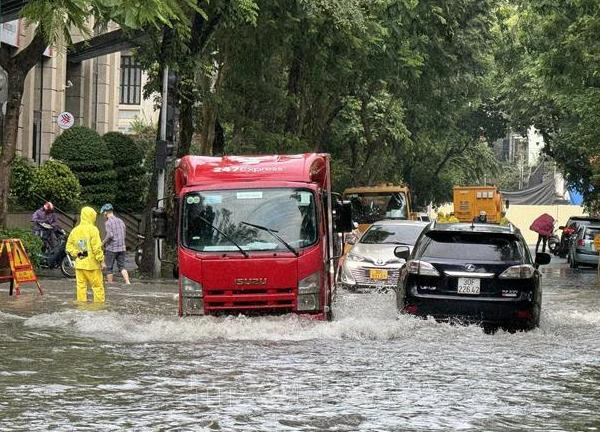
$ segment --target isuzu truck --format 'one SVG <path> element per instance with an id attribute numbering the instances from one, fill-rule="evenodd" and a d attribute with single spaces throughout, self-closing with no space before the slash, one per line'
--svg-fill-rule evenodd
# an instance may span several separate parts
<path id="1" fill-rule="evenodd" d="M 248 157 L 229 156 L 221 157 L 186 156 L 179 160 L 175 173 L 175 190 L 178 203 L 178 247 L 179 315 L 234 314 L 274 314 L 297 313 L 316 319 L 330 319 L 334 290 L 335 272 L 337 268 L 334 243 L 338 237 L 335 232 L 351 231 L 350 205 L 332 197 L 329 154 L 310 154 Z"/>

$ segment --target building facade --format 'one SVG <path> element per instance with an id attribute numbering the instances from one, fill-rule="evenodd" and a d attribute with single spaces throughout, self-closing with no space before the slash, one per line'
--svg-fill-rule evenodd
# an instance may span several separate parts
<path id="1" fill-rule="evenodd" d="M 55 139 L 62 131 L 57 124 L 57 116 L 66 110 L 75 117 L 75 124 L 91 128 L 102 134 L 112 131 L 130 132 L 133 123 L 136 119 L 146 124 L 156 124 L 158 115 L 153 108 L 151 101 L 143 99 L 143 87 L 145 83 L 145 75 L 129 51 L 117 52 L 78 62 L 73 61 L 64 50 L 50 48 L 45 51 L 43 58 L 27 76 L 22 102 L 17 149 L 20 154 L 39 164 L 48 159 L 51 146 Z M 34 32 L 20 20 L 0 24 L 1 43 L 10 45 L 18 49 L 28 44 Z M 6 77 L 0 69 L 0 105 L 6 101 Z M 83 39 L 81 35 L 74 33 L 73 38 L 76 43 Z"/>

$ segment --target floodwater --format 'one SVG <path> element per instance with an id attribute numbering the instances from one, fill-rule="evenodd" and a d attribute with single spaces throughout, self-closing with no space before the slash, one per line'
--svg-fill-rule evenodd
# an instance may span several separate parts
<path id="1" fill-rule="evenodd" d="M 0 430 L 77 430 L 370 431 L 499 430 L 573 431 L 598 430 L 600 423 L 600 289 L 595 270 L 573 271 L 558 261 L 545 269 L 543 312 L 540 328 L 531 332 L 486 334 L 477 326 L 455 326 L 396 314 L 393 294 L 365 295 L 341 294 L 336 302 L 334 322 L 304 321 L 293 316 L 269 318 L 176 318 L 175 284 L 107 288 L 108 302 L 103 310 L 80 309 L 73 305 L 74 282 L 61 279 L 45 282 L 46 294 L 41 298 L 30 285 L 24 287 L 20 299 L 10 298 L 3 284 L 0 302 Z"/>

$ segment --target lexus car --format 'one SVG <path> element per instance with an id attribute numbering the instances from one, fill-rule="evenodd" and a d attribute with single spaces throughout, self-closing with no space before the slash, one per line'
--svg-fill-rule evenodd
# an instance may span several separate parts
<path id="1" fill-rule="evenodd" d="M 341 287 L 348 290 L 366 292 L 374 290 L 387 290 L 396 286 L 398 279 L 399 269 L 406 260 L 398 258 L 393 254 L 396 246 L 403 245 L 411 249 L 422 231 L 428 224 L 423 222 L 403 220 L 384 220 L 373 223 L 368 229 L 352 247 L 344 259 L 340 274 Z"/>
<path id="2" fill-rule="evenodd" d="M 398 307 L 404 313 L 445 320 L 456 320 L 467 323 L 474 322 L 487 326 L 515 329 L 531 329 L 539 325 L 542 296 L 540 265 L 550 262 L 550 254 L 538 253 L 534 260 L 519 230 L 512 225 L 504 226 L 489 224 L 438 224 L 434 222 L 423 231 L 411 253 L 407 247 L 400 246 L 395 249 L 396 257 L 408 259 L 400 272 L 397 297 Z"/>

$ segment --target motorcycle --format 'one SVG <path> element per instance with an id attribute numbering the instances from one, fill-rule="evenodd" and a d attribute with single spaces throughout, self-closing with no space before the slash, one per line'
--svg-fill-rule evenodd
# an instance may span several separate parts
<path id="1" fill-rule="evenodd" d="M 44 223 L 38 223 L 38 226 L 42 228 L 42 237 L 44 241 L 44 247 L 42 252 L 39 256 L 40 267 L 44 269 L 60 269 L 63 275 L 68 278 L 75 278 L 75 269 L 74 262 L 66 251 L 66 246 L 68 235 L 62 228 L 58 228 Z M 54 241 L 48 241 L 53 235 Z"/>
<path id="2" fill-rule="evenodd" d="M 551 253 L 556 256 L 559 254 L 561 247 L 561 242 L 559 236 L 554 233 L 549 237 L 547 242 L 550 253 Z"/>
<path id="3" fill-rule="evenodd" d="M 145 239 L 144 235 L 138 233 L 137 235 L 137 239 L 138 239 L 137 243 L 135 246 L 135 254 L 134 256 L 135 262 L 138 268 L 141 266 L 141 262 L 143 257 L 143 247 Z"/>

